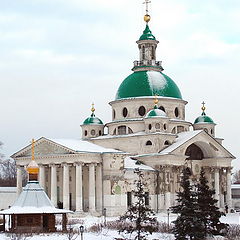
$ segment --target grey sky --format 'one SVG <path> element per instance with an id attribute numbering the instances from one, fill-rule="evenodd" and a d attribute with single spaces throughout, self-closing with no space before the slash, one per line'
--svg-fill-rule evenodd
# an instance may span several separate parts
<path id="1" fill-rule="evenodd" d="M 87 1 L 79 0 L 17 0 L 5 1 L 1 0 L 0 5 L 0 68 L 1 104 L 0 139 L 4 144 L 2 151 L 8 156 L 28 144 L 33 137 L 38 138 L 42 136 L 54 138 L 80 138 L 80 125 L 90 113 L 91 103 L 95 101 L 96 113 L 105 123 L 111 120 L 111 110 L 108 102 L 114 99 L 118 87 L 124 78 L 131 73 L 132 62 L 138 59 L 138 50 L 135 42 L 141 34 L 144 28 L 142 17 L 144 13 L 143 0 L 123 0 L 119 1 L 101 0 L 91 0 Z M 207 108 L 206 112 L 218 124 L 216 128 L 217 136 L 225 138 L 224 146 L 239 158 L 240 131 L 238 125 L 240 116 L 239 109 L 239 100 L 240 84 L 238 79 L 240 75 L 240 31 L 239 27 L 240 17 L 239 12 L 240 4 L 239 0 L 204 0 L 200 1 L 190 0 L 152 0 L 150 28 L 159 41 L 157 59 L 163 61 L 164 73 L 171 77 L 177 84 L 182 92 L 183 98 L 189 102 L 186 109 L 186 119 L 192 122 L 201 112 L 201 103 L 204 99 Z M 236 159 L 234 165 L 238 165 Z"/>

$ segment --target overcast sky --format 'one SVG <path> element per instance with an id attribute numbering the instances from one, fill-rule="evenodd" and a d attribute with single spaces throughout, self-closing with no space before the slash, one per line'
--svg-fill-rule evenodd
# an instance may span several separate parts
<path id="1" fill-rule="evenodd" d="M 132 62 L 138 59 L 138 49 L 135 42 L 139 37 L 144 29 L 144 23 L 142 19 L 144 12 L 143 0 L 87 0 L 14 0 L 8 1 L 0 0 L 0 99 L 1 107 L 0 130 L 0 139 L 4 144 L 2 151 L 7 157 L 28 144 L 32 138 L 38 138 L 42 136 L 54 138 L 77 138 L 81 137 L 79 125 L 90 115 L 91 102 L 95 101 L 96 113 L 105 123 L 111 120 L 111 109 L 108 103 L 114 99 L 118 87 L 125 77 L 131 74 Z M 240 0 L 152 0 L 151 11 L 152 19 L 150 23 L 150 27 L 153 33 L 160 42 L 158 46 L 157 59 L 163 61 L 164 73 L 171 77 L 177 84 L 182 92 L 183 98 L 189 102 L 186 108 L 186 120 L 192 121 L 201 114 L 201 103 L 204 99 L 207 108 L 206 113 L 217 123 L 216 130 L 216 135 L 225 139 L 224 146 L 239 159 L 240 129 L 239 125 L 240 113 L 239 105 L 240 83 Z M 235 166 L 239 165 L 235 159 Z"/>

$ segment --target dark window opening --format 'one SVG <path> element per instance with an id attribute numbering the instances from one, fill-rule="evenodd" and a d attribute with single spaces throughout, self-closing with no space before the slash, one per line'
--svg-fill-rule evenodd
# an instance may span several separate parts
<path id="1" fill-rule="evenodd" d="M 149 130 L 153 129 L 152 128 L 152 125 L 150 123 L 148 126 Z"/>
<path id="2" fill-rule="evenodd" d="M 95 132 L 94 128 L 92 131 L 91 129 L 91 135 L 94 136 L 96 132 Z"/>
<path id="3" fill-rule="evenodd" d="M 142 59 L 145 60 L 145 46 L 142 46 Z"/>
<path id="4" fill-rule="evenodd" d="M 179 111 L 177 107 L 175 109 L 175 116 L 178 117 L 179 117 Z"/>
<path id="5" fill-rule="evenodd" d="M 165 124 L 163 126 L 165 131 L 166 129 L 167 131 L 167 125 Z"/>
<path id="6" fill-rule="evenodd" d="M 138 110 L 138 112 L 140 116 L 144 116 L 146 112 L 146 110 L 144 106 L 140 106 Z"/>
<path id="7" fill-rule="evenodd" d="M 152 145 L 152 142 L 150 140 L 146 142 L 146 145 Z"/>
<path id="8" fill-rule="evenodd" d="M 113 121 L 115 119 L 116 115 L 116 113 L 114 109 L 113 110 L 112 114 L 113 112 Z"/>
<path id="9" fill-rule="evenodd" d="M 133 133 L 132 129 L 128 127 L 128 134 L 132 134 Z"/>
<path id="10" fill-rule="evenodd" d="M 145 197 L 144 195 L 145 199 L 145 206 L 149 206 L 149 192 L 145 192 Z"/>
<path id="11" fill-rule="evenodd" d="M 128 113 L 128 111 L 126 107 L 124 107 L 122 113 L 124 118 L 125 117 L 126 117 Z"/>
<path id="12" fill-rule="evenodd" d="M 156 59 L 155 58 L 155 48 L 156 47 L 152 46 L 152 60 Z"/>
<path id="13" fill-rule="evenodd" d="M 185 155 L 190 156 L 186 159 L 189 160 L 202 160 L 204 157 L 204 155 L 202 151 L 197 145 L 193 144 L 191 144 L 187 149 Z"/>
<path id="14" fill-rule="evenodd" d="M 85 130 L 84 133 L 85 136 L 87 136 L 87 130 Z"/>
<path id="15" fill-rule="evenodd" d="M 127 205 L 129 208 L 132 204 L 132 193 L 131 192 L 127 192 Z"/>
<path id="16" fill-rule="evenodd" d="M 165 108 L 162 106 L 160 106 L 159 109 L 165 112 Z"/>
<path id="17" fill-rule="evenodd" d="M 102 134 L 101 130 L 99 130 L 99 136 L 103 135 Z"/>
<path id="18" fill-rule="evenodd" d="M 118 135 L 126 135 L 126 126 L 119 126 L 118 129 Z"/>
<path id="19" fill-rule="evenodd" d="M 170 142 L 169 141 L 165 141 L 164 144 L 165 145 L 170 145 Z"/>

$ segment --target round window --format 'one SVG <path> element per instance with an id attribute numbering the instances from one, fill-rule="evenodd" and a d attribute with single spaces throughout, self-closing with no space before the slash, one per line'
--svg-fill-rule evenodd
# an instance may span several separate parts
<path id="1" fill-rule="evenodd" d="M 158 123 L 156 123 L 155 127 L 156 129 L 160 129 L 160 124 Z"/>
<path id="2" fill-rule="evenodd" d="M 178 117 L 179 117 L 179 111 L 177 107 L 175 109 L 175 116 Z"/>
<path id="3" fill-rule="evenodd" d="M 165 108 L 162 106 L 160 106 L 159 109 L 165 112 Z"/>
<path id="4" fill-rule="evenodd" d="M 94 131 L 96 130 L 91 130 L 91 135 L 94 136 L 96 132 Z"/>
<path id="5" fill-rule="evenodd" d="M 148 126 L 149 130 L 153 129 L 152 128 L 152 125 L 150 123 Z"/>
<path id="6" fill-rule="evenodd" d="M 138 110 L 138 112 L 140 116 L 144 116 L 146 112 L 146 110 L 144 106 L 140 106 Z"/>
<path id="7" fill-rule="evenodd" d="M 84 133 L 85 136 L 87 136 L 87 130 L 85 130 Z"/>
<path id="8" fill-rule="evenodd" d="M 128 111 L 126 107 L 124 107 L 122 113 L 124 118 L 125 117 L 126 117 L 128 113 Z"/>

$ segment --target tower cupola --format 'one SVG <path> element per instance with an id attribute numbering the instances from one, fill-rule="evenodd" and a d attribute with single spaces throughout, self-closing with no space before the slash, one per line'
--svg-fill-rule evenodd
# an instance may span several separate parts
<path id="1" fill-rule="evenodd" d="M 211 117 L 207 116 L 205 112 L 206 108 L 205 106 L 205 102 L 202 103 L 202 109 L 201 107 L 202 112 L 201 116 L 197 117 L 194 122 L 193 126 L 194 130 L 204 130 L 208 133 L 214 137 L 215 135 L 215 128 L 216 124 L 214 122 Z"/>
<path id="2" fill-rule="evenodd" d="M 91 113 L 92 111 L 91 116 L 86 119 L 85 120 L 81 126 L 82 128 L 82 137 L 83 139 L 92 138 L 96 137 L 101 136 L 104 134 L 104 126 L 103 122 L 99 118 L 95 116 L 95 109 L 94 104 L 92 104 Z"/>
<path id="3" fill-rule="evenodd" d="M 34 153 L 35 147 L 35 141 L 36 140 L 32 139 L 32 159 L 29 164 L 28 163 L 27 169 L 29 180 L 30 181 L 38 181 L 39 167 L 35 160 L 35 151 Z"/>

